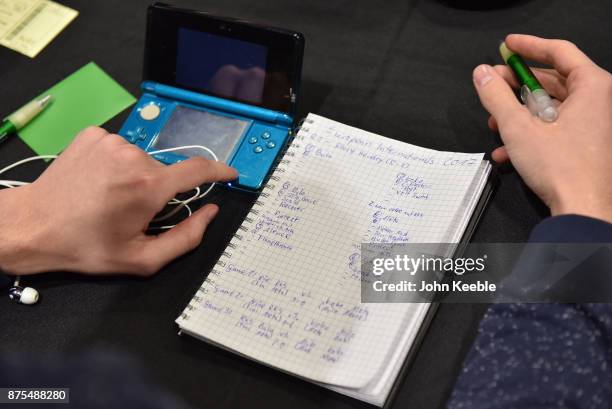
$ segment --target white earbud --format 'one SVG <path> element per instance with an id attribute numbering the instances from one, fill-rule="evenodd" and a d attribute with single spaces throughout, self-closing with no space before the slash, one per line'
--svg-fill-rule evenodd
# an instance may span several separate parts
<path id="1" fill-rule="evenodd" d="M 14 285 L 9 290 L 9 297 L 13 300 L 19 303 L 27 305 L 32 305 L 38 302 L 39 294 L 37 290 L 33 288 L 29 287 L 20 287 L 20 278 L 18 275 L 15 280 Z"/>

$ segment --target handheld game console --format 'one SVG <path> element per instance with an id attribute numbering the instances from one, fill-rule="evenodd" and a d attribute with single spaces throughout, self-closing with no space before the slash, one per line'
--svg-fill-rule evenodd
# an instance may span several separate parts
<path id="1" fill-rule="evenodd" d="M 304 45 L 303 36 L 298 33 L 210 15 L 202 12 L 176 8 L 155 2 L 148 11 L 144 72 L 143 93 L 119 132 L 126 140 L 149 152 L 184 146 L 204 146 L 213 151 L 218 159 L 237 169 L 240 177 L 227 186 L 254 191 L 261 189 L 277 158 L 290 137 L 294 124 Z M 198 155 L 211 158 L 203 149 L 192 149 L 159 153 L 152 156 L 167 165 Z"/>

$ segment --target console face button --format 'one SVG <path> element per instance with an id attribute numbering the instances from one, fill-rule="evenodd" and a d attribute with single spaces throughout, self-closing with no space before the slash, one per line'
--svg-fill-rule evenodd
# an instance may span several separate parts
<path id="1" fill-rule="evenodd" d="M 252 144 L 254 144 L 258 142 L 258 139 L 256 137 L 252 137 L 249 139 L 249 143 Z"/>
<path id="2" fill-rule="evenodd" d="M 266 132 L 268 131 L 264 132 L 263 132 L 261 136 L 262 139 L 269 139 L 271 135 L 270 132 Z"/>
<path id="3" fill-rule="evenodd" d="M 141 108 L 140 113 L 141 118 L 145 120 L 150 121 L 155 119 L 160 115 L 160 111 L 161 111 L 159 106 L 155 104 L 149 104 Z"/>
<path id="4" fill-rule="evenodd" d="M 260 146 L 256 146 L 253 151 L 256 153 L 261 153 L 263 150 L 264 149 Z"/>
<path id="5" fill-rule="evenodd" d="M 276 142 L 270 141 L 268 143 L 267 141 L 266 147 L 270 149 L 271 149 L 275 148 L 276 144 L 274 143 Z"/>

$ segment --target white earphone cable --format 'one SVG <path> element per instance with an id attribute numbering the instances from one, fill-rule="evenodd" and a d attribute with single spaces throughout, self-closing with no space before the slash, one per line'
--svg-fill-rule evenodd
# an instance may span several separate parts
<path id="1" fill-rule="evenodd" d="M 201 195 L 199 186 L 195 188 L 195 194 L 186 199 L 182 200 L 174 198 L 167 205 L 176 205 L 177 207 L 167 213 L 152 220 L 152 222 L 159 222 L 167 219 L 175 215 L 183 208 L 187 210 L 189 218 L 193 213 L 189 203 L 199 200 L 206 196 L 214 187 L 216 183 L 212 183 Z M 201 149 L 203 150 L 212 156 L 213 160 L 218 161 L 217 155 L 209 148 L 201 145 L 185 145 L 185 146 L 163 149 L 145 152 L 150 155 L 155 155 L 161 153 L 171 152 L 189 149 Z M 174 225 L 167 225 L 163 226 L 150 226 L 149 229 L 167 230 L 176 226 Z"/>

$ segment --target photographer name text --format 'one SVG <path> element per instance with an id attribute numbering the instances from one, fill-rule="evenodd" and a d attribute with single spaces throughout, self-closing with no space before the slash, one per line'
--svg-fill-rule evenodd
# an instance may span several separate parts
<path id="1" fill-rule="evenodd" d="M 451 283 L 445 283 L 422 281 L 419 283 L 408 281 L 402 281 L 394 283 L 386 283 L 382 281 L 374 281 L 372 284 L 374 291 L 379 292 L 496 292 L 496 284 L 486 281 L 478 281 L 471 283 L 465 283 L 458 280 Z"/>

